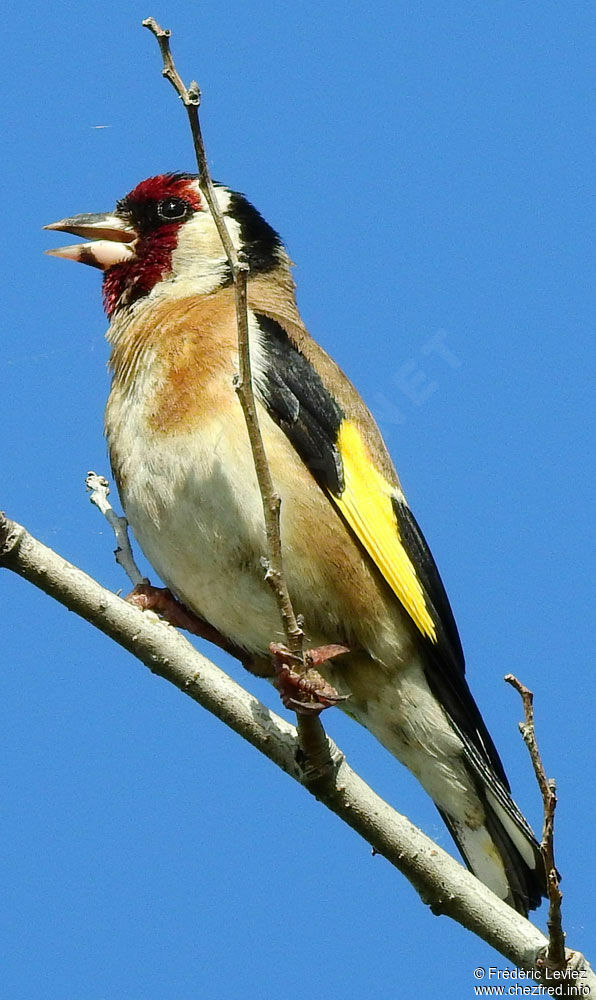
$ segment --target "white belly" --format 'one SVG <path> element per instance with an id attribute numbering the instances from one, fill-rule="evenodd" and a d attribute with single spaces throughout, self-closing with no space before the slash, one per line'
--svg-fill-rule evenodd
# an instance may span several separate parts
<path id="1" fill-rule="evenodd" d="M 264 570 L 260 561 L 266 551 L 262 506 L 250 453 L 243 439 L 236 448 L 215 420 L 202 433 L 182 434 L 148 440 L 147 435 L 131 428 L 121 498 L 132 530 L 149 561 L 170 589 L 189 607 L 239 645 L 252 651 L 265 652 L 270 642 L 282 637 L 279 617 L 273 596 L 264 579 Z"/>

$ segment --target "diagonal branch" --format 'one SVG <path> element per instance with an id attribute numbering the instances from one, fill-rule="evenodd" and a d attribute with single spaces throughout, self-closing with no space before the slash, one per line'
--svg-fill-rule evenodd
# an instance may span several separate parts
<path id="1" fill-rule="evenodd" d="M 406 876 L 433 913 L 447 915 L 477 935 L 518 966 L 539 976 L 537 961 L 548 943 L 540 930 L 498 898 L 461 865 L 379 797 L 349 766 L 332 744 L 332 749 L 337 765 L 332 783 L 308 784 L 301 768 L 296 764 L 297 732 L 289 723 L 277 716 L 197 651 L 177 630 L 147 616 L 109 591 L 30 535 L 23 526 L 0 515 L 0 565 L 18 574 L 103 631 L 149 667 L 215 715 L 306 788 Z M 596 997 L 596 977 L 580 952 L 567 951 L 569 971 L 578 975 L 578 982 Z"/>

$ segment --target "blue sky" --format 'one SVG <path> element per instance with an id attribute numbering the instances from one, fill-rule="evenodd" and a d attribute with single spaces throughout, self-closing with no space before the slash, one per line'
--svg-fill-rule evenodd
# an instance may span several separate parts
<path id="1" fill-rule="evenodd" d="M 506 765 L 517 800 L 536 827 L 541 823 L 537 790 L 517 728 L 521 705 L 501 677 L 512 670 L 535 691 L 539 733 L 547 769 L 559 781 L 558 862 L 564 877 L 566 928 L 570 945 L 590 951 L 594 928 L 594 773 L 591 566 L 587 506 L 591 447 L 589 377 L 594 361 L 594 309 L 589 294 L 589 70 L 593 11 L 583 3 L 315 4 L 140 5 L 67 3 L 13 12 L 2 63 L 4 196 L 5 322 L 0 380 L 3 408 L 1 508 L 114 591 L 127 585 L 112 556 L 113 539 L 84 494 L 86 470 L 109 472 L 101 426 L 108 381 L 98 272 L 41 256 L 56 241 L 40 227 L 68 214 L 105 210 L 146 175 L 194 166 L 185 117 L 161 75 L 156 44 L 139 22 L 150 14 L 174 30 L 174 52 L 184 77 L 197 76 L 203 90 L 202 122 L 214 177 L 246 193 L 284 237 L 294 260 L 302 313 L 311 330 L 351 376 L 379 419 L 409 498 L 440 566 L 462 635 L 471 685 Z M 395 998 L 413 980 L 420 996 L 472 997 L 474 967 L 507 963 L 448 919 L 432 917 L 403 878 L 322 807 L 222 725 L 84 623 L 5 571 L 0 576 L 3 619 L 2 720 L 2 994 L 12 1000 L 260 997 Z M 375 788 L 449 850 L 452 844 L 432 804 L 399 764 L 339 712 L 327 712 L 324 721 L 353 764 Z M 277 710 L 276 694 L 215 651 L 213 658 Z"/>

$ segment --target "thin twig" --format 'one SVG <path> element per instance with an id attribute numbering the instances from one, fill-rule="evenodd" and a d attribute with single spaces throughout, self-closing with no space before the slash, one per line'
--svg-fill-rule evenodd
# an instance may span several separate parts
<path id="1" fill-rule="evenodd" d="M 198 113 L 201 97 L 200 89 L 194 80 L 187 89 L 176 69 L 170 49 L 171 31 L 161 28 L 154 18 L 147 18 L 142 22 L 157 38 L 163 62 L 163 74 L 171 83 L 185 106 L 192 134 L 199 175 L 199 184 L 207 202 L 227 257 L 234 281 L 238 335 L 239 357 L 239 372 L 234 384 L 243 409 L 263 504 L 268 550 L 266 578 L 276 595 L 289 650 L 296 655 L 302 656 L 303 633 L 293 609 L 284 573 L 280 532 L 280 498 L 275 490 L 260 429 L 252 383 L 247 308 L 247 289 L 248 265 L 239 259 L 218 204 L 208 165 Z"/>
<path id="2" fill-rule="evenodd" d="M 252 382 L 249 337 L 247 301 L 248 264 L 240 259 L 231 239 L 218 203 L 210 173 L 200 126 L 198 111 L 201 100 L 201 93 L 197 83 L 193 80 L 187 89 L 175 66 L 170 47 L 171 31 L 161 28 L 154 18 L 147 18 L 141 23 L 152 32 L 158 42 L 163 62 L 163 74 L 171 83 L 187 111 L 199 173 L 199 184 L 207 202 L 227 257 L 234 283 L 239 355 L 239 371 L 234 384 L 244 415 L 263 507 L 267 544 L 267 553 L 265 579 L 275 594 L 288 648 L 304 665 L 303 646 L 304 632 L 293 608 L 284 571 L 280 524 L 281 499 L 274 486 L 261 432 Z M 325 734 L 318 716 L 299 716 L 297 724 L 302 741 L 302 748 L 307 758 L 324 756 Z"/>
<path id="3" fill-rule="evenodd" d="M 549 909 L 547 923 L 549 935 L 549 943 L 546 955 L 546 963 L 549 968 L 560 970 L 566 969 L 565 942 L 561 912 L 562 894 L 559 888 L 559 876 L 555 865 L 554 848 L 554 820 L 557 801 L 555 780 L 547 778 L 536 739 L 533 706 L 533 693 L 518 678 L 508 673 L 503 679 L 517 690 L 522 699 L 525 721 L 519 724 L 519 728 L 530 755 L 543 800 L 544 817 L 542 838 L 540 848 L 546 872 Z"/>
<path id="4" fill-rule="evenodd" d="M 116 537 L 117 547 L 114 553 L 117 562 L 123 569 L 134 586 L 150 583 L 141 573 L 135 562 L 128 534 L 128 523 L 127 519 L 116 514 L 108 498 L 110 491 L 108 479 L 91 471 L 87 475 L 85 482 L 87 488 L 90 492 L 90 500 L 102 513 L 112 528 Z"/>

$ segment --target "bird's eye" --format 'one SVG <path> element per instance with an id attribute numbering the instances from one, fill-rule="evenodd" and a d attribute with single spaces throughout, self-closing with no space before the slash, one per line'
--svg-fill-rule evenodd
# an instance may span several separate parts
<path id="1" fill-rule="evenodd" d="M 164 221 L 178 221 L 186 217 L 190 207 L 187 201 L 177 197 L 171 197 L 160 200 L 157 206 L 157 210 L 159 218 Z"/>

